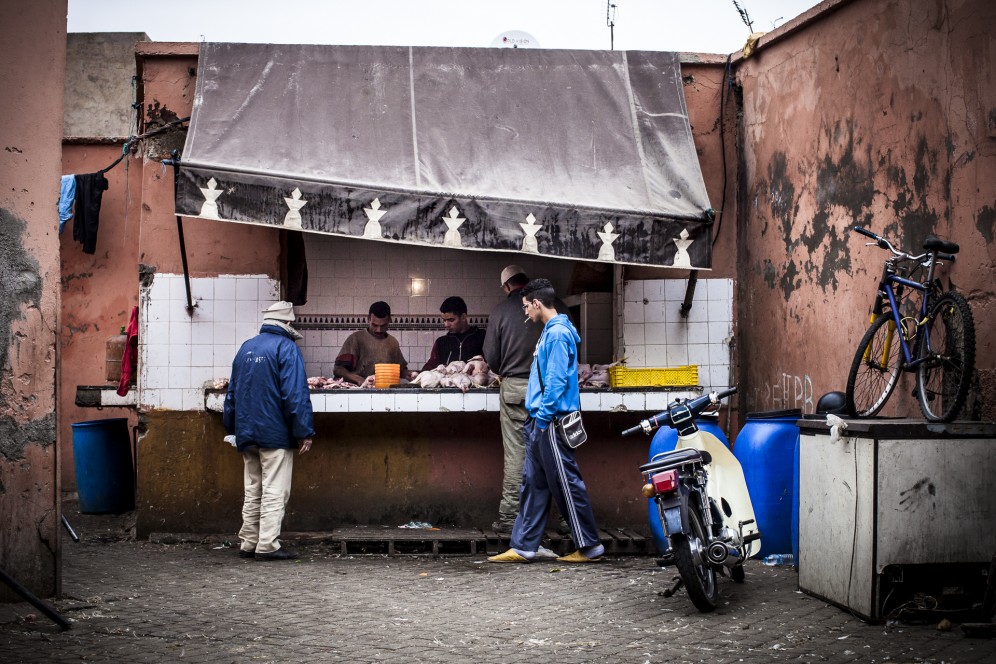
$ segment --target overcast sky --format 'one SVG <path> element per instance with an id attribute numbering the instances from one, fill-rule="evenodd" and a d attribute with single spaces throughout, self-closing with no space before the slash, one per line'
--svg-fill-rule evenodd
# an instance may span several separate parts
<path id="1" fill-rule="evenodd" d="M 606 0 L 168 0 L 69 0 L 68 28 L 70 32 L 146 32 L 153 41 L 202 41 L 439 46 L 489 47 L 500 36 L 511 31 L 524 32 L 542 48 L 609 49 L 610 43 Z M 741 49 L 749 33 L 732 0 L 611 0 L 614 4 L 614 38 L 616 50 L 684 51 L 725 54 Z M 818 4 L 818 0 L 737 0 L 751 18 L 754 31 L 769 31 Z"/>

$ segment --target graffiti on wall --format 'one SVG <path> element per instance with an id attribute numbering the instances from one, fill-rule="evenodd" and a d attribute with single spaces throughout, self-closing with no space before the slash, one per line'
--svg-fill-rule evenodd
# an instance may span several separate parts
<path id="1" fill-rule="evenodd" d="M 754 389 L 751 407 L 754 411 L 773 410 L 801 409 L 802 413 L 815 413 L 815 406 L 813 395 L 813 384 L 810 375 L 797 375 L 782 373 L 772 380 Z"/>

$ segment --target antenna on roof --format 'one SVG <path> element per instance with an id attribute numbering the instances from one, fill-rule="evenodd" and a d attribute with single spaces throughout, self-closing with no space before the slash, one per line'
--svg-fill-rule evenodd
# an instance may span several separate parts
<path id="1" fill-rule="evenodd" d="M 612 0 L 607 0 L 606 23 L 610 30 L 610 50 L 614 50 L 614 33 L 615 19 L 617 4 L 613 3 Z"/>
<path id="2" fill-rule="evenodd" d="M 752 33 L 754 32 L 752 25 L 752 22 L 746 10 L 740 6 L 737 0 L 733 0 L 734 5 L 740 15 L 742 20 Z"/>

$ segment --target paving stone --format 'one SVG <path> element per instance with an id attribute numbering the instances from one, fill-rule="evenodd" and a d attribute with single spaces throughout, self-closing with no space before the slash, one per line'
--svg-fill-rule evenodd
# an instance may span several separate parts
<path id="1" fill-rule="evenodd" d="M 965 639 L 958 630 L 939 632 L 931 626 L 867 625 L 846 612 L 797 591 L 795 571 L 749 563 L 746 584 L 720 579 L 720 605 L 713 614 L 699 614 L 682 590 L 669 599 L 660 595 L 675 573 L 657 567 L 649 556 L 612 557 L 596 565 L 572 566 L 554 562 L 525 565 L 496 565 L 483 562 L 485 556 L 343 556 L 324 543 L 300 545 L 299 561 L 264 563 L 238 558 L 234 550 L 209 542 L 166 543 L 86 539 L 78 544 L 65 540 L 63 567 L 64 596 L 52 602 L 73 624 L 73 630 L 61 632 L 28 604 L 0 605 L 0 660 L 7 662 L 264 662 L 689 662 L 765 664 L 769 662 L 902 662 L 970 664 L 996 661 L 992 641 Z"/>

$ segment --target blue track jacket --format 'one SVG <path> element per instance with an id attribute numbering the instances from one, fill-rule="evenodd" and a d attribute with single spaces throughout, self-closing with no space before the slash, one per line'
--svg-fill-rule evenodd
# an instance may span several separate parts
<path id="1" fill-rule="evenodd" d="M 558 314 L 545 325 L 535 350 L 530 372 L 525 405 L 529 414 L 540 429 L 546 429 L 554 417 L 563 415 L 580 409 L 578 373 L 577 344 L 580 340 L 579 334 L 566 315 Z M 540 371 L 542 375 L 543 389 L 540 385 Z"/>
<path id="2" fill-rule="evenodd" d="M 232 372 L 223 412 L 223 423 L 227 432 L 236 436 L 237 447 L 240 452 L 253 445 L 263 448 L 297 448 L 297 440 L 314 436 L 313 413 L 303 359 L 300 351 L 289 334 L 278 326 L 263 324 L 259 334 L 243 343 L 233 362 Z"/>

